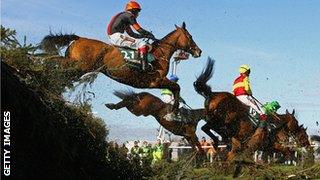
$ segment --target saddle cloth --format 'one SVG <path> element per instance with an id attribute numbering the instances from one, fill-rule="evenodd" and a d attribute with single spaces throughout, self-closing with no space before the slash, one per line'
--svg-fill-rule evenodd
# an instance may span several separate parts
<path id="1" fill-rule="evenodd" d="M 118 48 L 123 56 L 123 57 L 127 62 L 137 64 L 141 64 L 139 56 L 139 52 L 137 50 L 126 47 L 118 47 Z M 147 55 L 147 59 L 148 63 L 150 63 L 154 61 L 155 61 L 155 59 L 153 55 L 154 54 L 148 53 Z"/>

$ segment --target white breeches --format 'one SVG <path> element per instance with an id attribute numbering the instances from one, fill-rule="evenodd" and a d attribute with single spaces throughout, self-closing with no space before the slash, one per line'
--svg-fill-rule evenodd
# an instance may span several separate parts
<path id="1" fill-rule="evenodd" d="M 173 95 L 165 94 L 163 95 L 161 95 L 161 97 L 162 101 L 168 104 L 174 105 L 172 104 L 174 104 L 174 100 Z"/>
<path id="2" fill-rule="evenodd" d="M 261 107 L 260 109 L 256 102 L 251 96 L 247 95 L 238 95 L 240 96 L 236 96 L 241 102 L 255 110 L 257 113 L 261 115 L 265 113 L 263 111 L 262 109 Z"/>
<path id="3" fill-rule="evenodd" d="M 118 46 L 122 46 L 129 47 L 133 49 L 137 49 L 142 47 L 146 45 L 147 43 L 141 39 L 137 39 L 130 36 L 124 33 L 115 33 L 111 35 L 109 35 L 111 42 L 112 43 Z"/>

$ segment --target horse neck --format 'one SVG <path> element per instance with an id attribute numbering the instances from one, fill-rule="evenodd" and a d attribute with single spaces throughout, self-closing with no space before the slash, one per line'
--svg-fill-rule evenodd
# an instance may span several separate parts
<path id="1" fill-rule="evenodd" d="M 205 111 L 205 109 L 194 109 L 192 110 L 191 111 L 192 115 L 191 120 L 194 122 L 192 123 L 197 123 L 201 120 L 206 118 Z"/>
<path id="2" fill-rule="evenodd" d="M 286 121 L 287 121 L 287 124 L 286 124 L 289 131 L 292 132 L 297 131 L 299 130 L 299 126 L 298 122 L 294 121 L 296 120 L 292 118 L 294 117 L 288 117 Z M 292 115 L 288 115 L 286 116 L 290 116 Z"/>
<path id="3" fill-rule="evenodd" d="M 294 138 L 297 142 L 301 143 L 297 136 L 298 136 L 299 133 L 304 133 L 300 131 L 303 131 L 302 127 L 299 126 L 298 122 L 294 122 L 297 121 L 291 117 L 287 118 L 284 117 L 289 116 L 291 115 L 285 115 L 283 116 L 286 122 L 285 126 L 286 128 L 289 132 L 285 133 L 287 136 L 291 136 L 290 135 L 294 137 Z M 310 143 L 307 143 L 306 148 L 310 147 Z M 290 134 L 287 134 L 288 133 Z"/>
<path id="4" fill-rule="evenodd" d="M 166 70 L 166 74 L 168 72 L 170 64 L 170 60 L 173 54 L 177 50 L 176 44 L 178 40 L 179 35 L 178 34 L 178 30 L 176 30 L 170 33 L 162 39 L 160 41 L 154 51 L 154 53 L 153 53 L 158 60 L 164 70 Z"/>

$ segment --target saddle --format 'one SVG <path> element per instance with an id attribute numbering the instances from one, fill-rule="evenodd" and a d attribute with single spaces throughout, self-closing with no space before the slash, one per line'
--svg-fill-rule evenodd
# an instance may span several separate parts
<path id="1" fill-rule="evenodd" d="M 123 47 L 115 46 L 118 48 L 122 55 L 125 61 L 131 65 L 131 67 L 138 68 L 142 67 L 141 66 L 141 60 L 139 56 L 139 52 L 135 49 L 134 49 L 127 47 Z M 152 53 L 148 52 L 147 56 L 147 60 L 148 66 L 149 66 L 153 67 L 151 63 L 155 61 L 155 58 Z M 152 67 L 151 69 L 153 69 Z"/>

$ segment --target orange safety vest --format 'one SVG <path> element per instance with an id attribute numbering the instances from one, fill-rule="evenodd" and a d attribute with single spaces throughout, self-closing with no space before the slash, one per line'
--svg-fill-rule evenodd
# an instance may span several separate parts
<path id="1" fill-rule="evenodd" d="M 244 95 L 252 95 L 251 89 L 250 86 L 249 77 L 243 74 L 239 74 L 241 75 L 234 81 L 233 88 L 233 92 L 235 96 Z"/>

